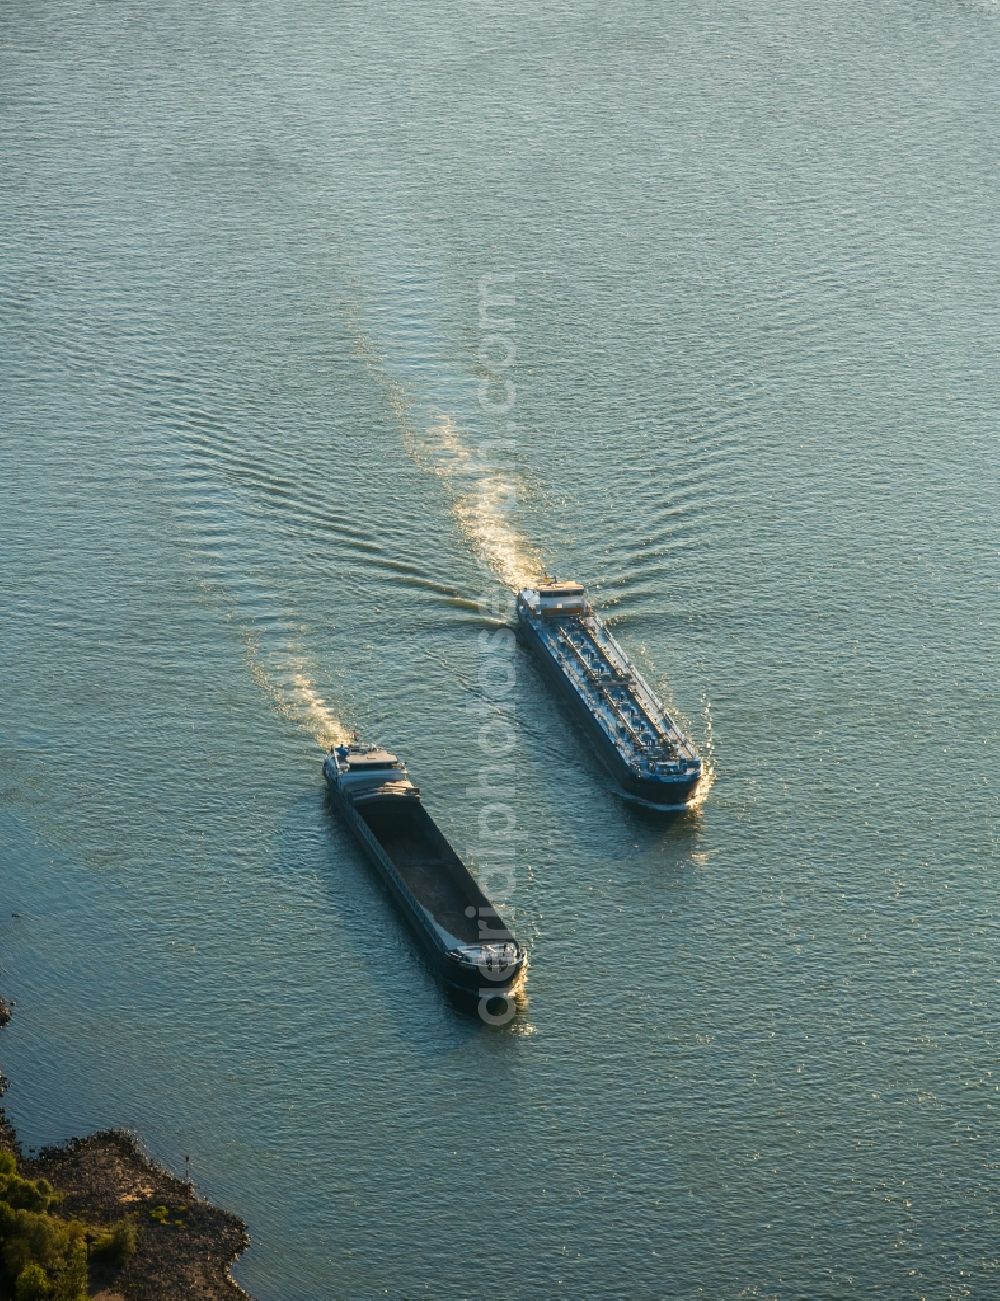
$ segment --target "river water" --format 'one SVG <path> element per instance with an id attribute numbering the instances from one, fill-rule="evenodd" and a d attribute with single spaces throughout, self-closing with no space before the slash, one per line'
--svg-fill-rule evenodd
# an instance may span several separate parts
<path id="1" fill-rule="evenodd" d="M 0 15 L 0 332 L 3 396 L 0 430 L 0 981 L 19 1008 L 2 1044 L 9 1108 L 26 1145 L 124 1123 L 176 1170 L 189 1152 L 200 1191 L 246 1218 L 254 1241 L 235 1274 L 260 1301 L 424 1297 L 980 1297 L 997 1296 L 995 877 L 991 877 L 995 625 L 998 10 L 994 3 L 551 3 L 371 5 L 8 1 Z M 502 795 L 515 867 L 507 912 L 532 952 L 523 1006 L 502 1030 L 450 1004 L 323 794 L 322 747 L 351 727 L 398 749 L 455 847 L 482 871 L 482 772 L 516 741 Z M 585 581 L 622 643 L 697 738 L 715 781 L 699 809 L 666 823 L 620 802 L 524 652 L 507 648 L 489 604 L 544 569 Z M 483 671 L 497 647 L 513 672 L 502 696 Z M 480 318 L 482 279 L 507 305 Z"/>

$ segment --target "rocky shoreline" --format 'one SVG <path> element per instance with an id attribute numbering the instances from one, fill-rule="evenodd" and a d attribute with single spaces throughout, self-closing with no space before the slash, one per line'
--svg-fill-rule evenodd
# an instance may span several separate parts
<path id="1" fill-rule="evenodd" d="M 158 1166 L 143 1150 L 136 1136 L 124 1130 L 105 1130 L 25 1157 L 5 1110 L 0 1105 L 0 1150 L 13 1153 L 24 1178 L 48 1180 L 61 1195 L 58 1214 L 79 1218 L 96 1227 L 110 1226 L 128 1216 L 137 1228 L 135 1250 L 120 1267 L 91 1270 L 91 1295 L 104 1301 L 173 1301 L 182 1298 L 203 1301 L 231 1301 L 249 1296 L 230 1276 L 229 1268 L 250 1242 L 246 1226 L 239 1218 L 197 1197 L 191 1185 Z M 10 1007 L 0 999 L 0 1026 L 10 1019 Z M 6 1090 L 6 1081 L 0 1075 L 0 1094 Z"/>

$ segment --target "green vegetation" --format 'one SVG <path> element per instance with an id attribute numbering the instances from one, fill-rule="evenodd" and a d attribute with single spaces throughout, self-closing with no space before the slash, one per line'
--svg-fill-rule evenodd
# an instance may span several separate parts
<path id="1" fill-rule="evenodd" d="M 188 1227 L 185 1217 L 187 1213 L 187 1206 L 177 1206 L 173 1211 L 166 1205 L 160 1204 L 153 1207 L 149 1210 L 150 1218 L 164 1226 L 171 1224 L 178 1228 L 184 1229 Z M 171 1215 L 178 1217 L 171 1220 Z"/>
<path id="2" fill-rule="evenodd" d="M 61 1217 L 53 1211 L 60 1199 L 46 1179 L 30 1180 L 20 1175 L 14 1155 L 0 1151 L 0 1296 L 20 1301 L 85 1301 L 88 1294 L 88 1263 L 91 1258 L 113 1265 L 121 1264 L 136 1249 L 136 1225 L 124 1220 L 107 1229 L 94 1229 L 78 1219 Z"/>
<path id="3" fill-rule="evenodd" d="M 121 1266 L 134 1252 L 137 1245 L 138 1232 L 135 1222 L 130 1219 L 122 1219 L 108 1229 L 97 1232 L 90 1243 L 90 1259 L 115 1266 Z"/>

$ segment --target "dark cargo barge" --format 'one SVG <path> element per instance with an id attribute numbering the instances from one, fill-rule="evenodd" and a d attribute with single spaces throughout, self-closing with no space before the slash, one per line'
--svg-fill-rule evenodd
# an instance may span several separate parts
<path id="1" fill-rule="evenodd" d="M 595 744 L 596 752 L 627 799 L 662 810 L 679 810 L 689 806 L 696 797 L 703 766 L 693 744 L 669 716 L 664 707 L 592 608 L 581 584 L 554 581 L 521 590 L 516 603 L 521 632 L 549 670 L 582 727 Z"/>
<path id="2" fill-rule="evenodd" d="M 450 986 L 483 999 L 509 989 L 520 978 L 527 957 L 524 951 L 428 813 L 421 800 L 419 789 L 409 781 L 406 767 L 394 754 L 376 747 L 355 743 L 334 748 L 325 759 L 323 769 L 332 799 L 409 920 L 437 971 Z"/>

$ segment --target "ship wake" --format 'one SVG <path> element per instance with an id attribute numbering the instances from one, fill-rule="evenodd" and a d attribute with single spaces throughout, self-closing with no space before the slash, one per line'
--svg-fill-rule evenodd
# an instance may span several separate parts
<path id="1" fill-rule="evenodd" d="M 515 473 L 495 467 L 463 438 L 453 419 L 445 413 L 435 412 L 421 433 L 408 432 L 407 448 L 418 464 L 436 474 L 448 492 L 452 512 L 463 534 L 483 561 L 504 585 L 514 592 L 543 580 L 545 569 L 540 553 L 511 520 L 511 514 L 518 500 L 524 495 L 523 486 Z"/>
<path id="2" fill-rule="evenodd" d="M 386 360 L 365 331 L 357 304 L 349 303 L 344 306 L 345 321 L 352 340 L 354 351 L 383 395 L 400 430 L 407 453 L 421 469 L 436 476 L 443 485 L 453 517 L 467 542 L 500 582 L 513 591 L 543 580 L 546 570 L 540 552 L 514 522 L 514 511 L 527 494 L 523 479 L 512 466 L 497 464 L 496 442 L 489 449 L 478 446 L 468 431 L 462 430 L 452 415 L 417 400 L 390 370 Z"/>
<path id="3" fill-rule="evenodd" d="M 314 679 L 294 612 L 265 576 L 251 545 L 243 542 L 239 505 L 232 493 L 198 456 L 188 460 L 179 481 L 175 515 L 204 589 L 221 605 L 226 615 L 239 629 L 250 675 L 270 701 L 277 713 L 307 732 L 325 748 L 347 741 L 351 732 L 323 698 Z"/>

